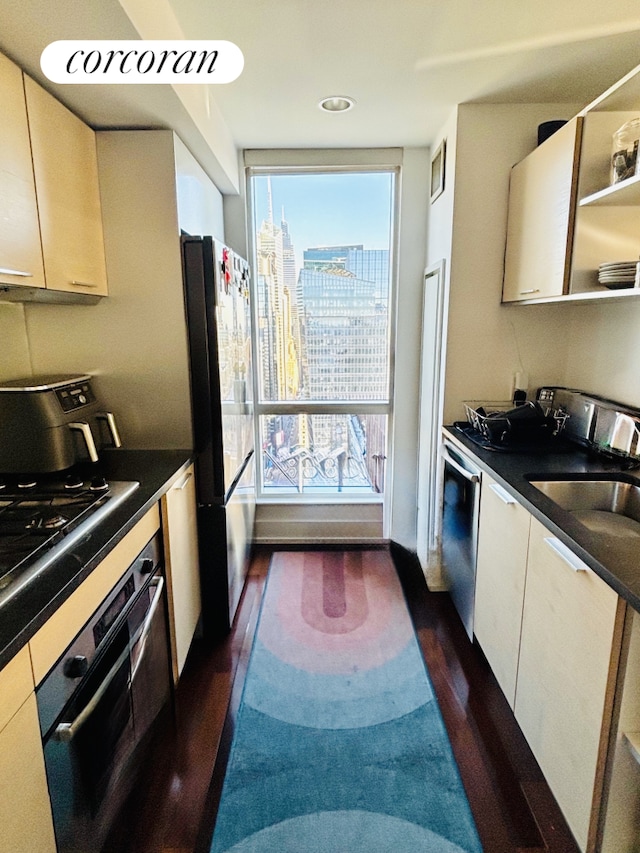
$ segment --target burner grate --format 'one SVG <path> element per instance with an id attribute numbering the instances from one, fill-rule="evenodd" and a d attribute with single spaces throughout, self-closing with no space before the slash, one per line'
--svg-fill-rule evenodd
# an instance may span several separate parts
<path id="1" fill-rule="evenodd" d="M 18 592 L 35 576 L 51 565 L 53 561 L 70 549 L 138 487 L 138 482 L 117 481 L 98 488 L 83 484 L 71 490 L 64 483 L 59 485 L 49 483 L 27 489 L 6 491 L 6 486 L 0 494 L 0 605 Z"/>

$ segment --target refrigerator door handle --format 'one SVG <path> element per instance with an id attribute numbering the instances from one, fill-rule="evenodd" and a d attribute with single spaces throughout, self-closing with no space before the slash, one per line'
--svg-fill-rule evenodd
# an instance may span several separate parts
<path id="1" fill-rule="evenodd" d="M 226 504 L 234 491 L 239 481 L 242 477 L 255 452 L 254 449 L 251 449 L 244 460 L 225 495 L 225 502 Z"/>

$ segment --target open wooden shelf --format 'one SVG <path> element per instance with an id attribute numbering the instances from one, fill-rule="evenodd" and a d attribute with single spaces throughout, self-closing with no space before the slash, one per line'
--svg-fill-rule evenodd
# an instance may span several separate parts
<path id="1" fill-rule="evenodd" d="M 579 201 L 579 206 L 583 207 L 588 206 L 636 206 L 640 205 L 640 176 L 634 176 L 625 180 L 607 187 L 599 191 L 584 197 Z"/>

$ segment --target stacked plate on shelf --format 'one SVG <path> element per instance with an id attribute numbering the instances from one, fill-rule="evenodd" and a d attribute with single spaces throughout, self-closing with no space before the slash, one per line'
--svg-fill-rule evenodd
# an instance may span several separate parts
<path id="1" fill-rule="evenodd" d="M 599 266 L 598 273 L 598 280 L 600 284 L 610 289 L 634 288 L 638 265 L 638 261 L 629 261 L 627 262 L 618 262 L 604 263 Z"/>

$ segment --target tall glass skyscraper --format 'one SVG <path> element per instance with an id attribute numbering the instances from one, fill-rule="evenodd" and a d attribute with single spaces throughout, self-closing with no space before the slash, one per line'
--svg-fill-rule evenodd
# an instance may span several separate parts
<path id="1" fill-rule="evenodd" d="M 366 249 L 362 243 L 305 248 L 302 269 L 296 271 L 294 246 L 283 211 L 279 223 L 274 222 L 270 178 L 267 183 L 268 214 L 256 231 L 257 262 L 255 279 L 258 309 L 258 349 L 260 354 L 262 459 L 263 489 L 289 492 L 323 491 L 383 492 L 387 427 L 387 414 L 364 413 L 371 404 L 389 404 L 389 303 L 390 277 L 388 249 Z M 274 406 L 270 412 L 269 402 L 296 404 L 291 411 Z M 339 411 L 330 411 L 338 403 Z"/>
<path id="2" fill-rule="evenodd" d="M 386 399 L 388 378 L 387 371 L 387 323 L 386 308 L 376 296 L 377 286 L 375 282 L 359 278 L 345 270 L 333 273 L 302 269 L 299 274 L 297 291 L 301 314 L 303 347 L 306 354 L 306 374 L 302 379 L 308 399 L 343 401 Z"/>

